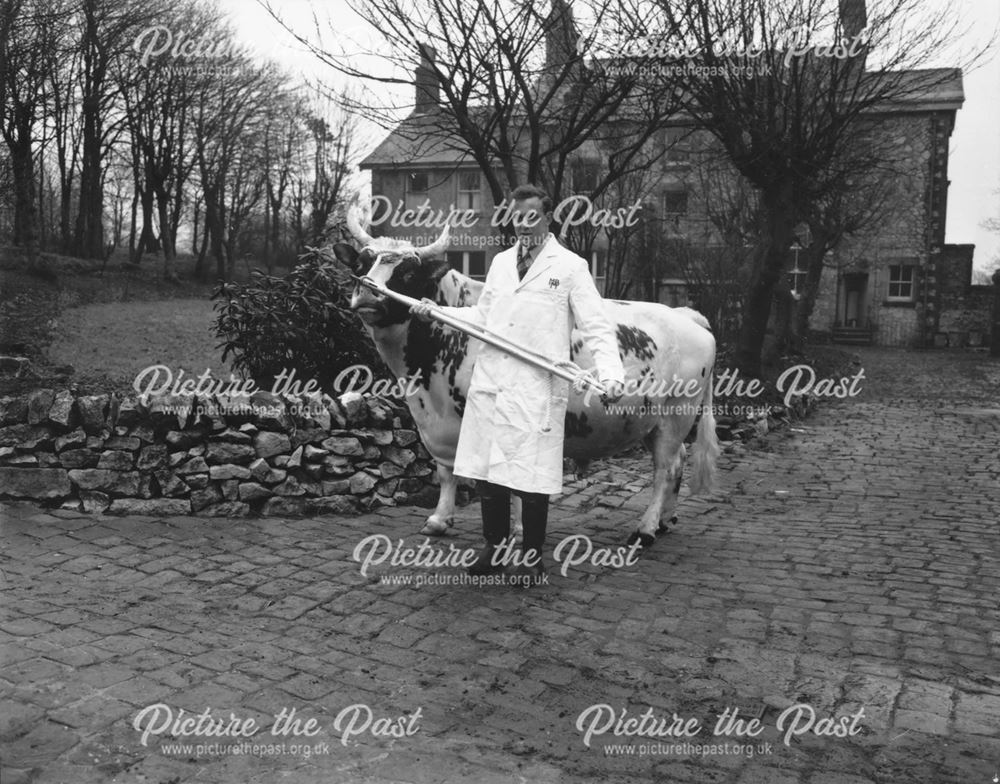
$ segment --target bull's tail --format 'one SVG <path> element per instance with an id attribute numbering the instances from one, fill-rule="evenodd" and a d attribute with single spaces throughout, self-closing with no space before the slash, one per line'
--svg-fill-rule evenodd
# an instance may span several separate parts
<path id="1" fill-rule="evenodd" d="M 714 374 L 709 374 L 708 381 L 702 395 L 700 420 L 697 431 L 697 436 L 693 445 L 692 470 L 689 486 L 691 493 L 711 492 L 714 488 L 716 476 L 716 460 L 721 452 L 716 433 L 716 424 L 713 409 L 713 396 Z"/>

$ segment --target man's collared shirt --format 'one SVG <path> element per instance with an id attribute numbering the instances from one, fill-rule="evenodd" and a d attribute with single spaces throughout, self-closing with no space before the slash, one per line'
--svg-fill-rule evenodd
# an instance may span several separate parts
<path id="1" fill-rule="evenodd" d="M 540 250 L 552 235 L 550 231 L 540 242 L 527 248 L 519 242 L 518 243 L 517 272 L 520 280 L 523 280 L 532 263 L 537 257 Z"/>

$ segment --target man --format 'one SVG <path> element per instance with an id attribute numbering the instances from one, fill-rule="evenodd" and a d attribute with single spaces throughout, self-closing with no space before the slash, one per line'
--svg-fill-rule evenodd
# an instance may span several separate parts
<path id="1" fill-rule="evenodd" d="M 546 533 L 549 495 L 562 491 L 564 423 L 569 383 L 488 344 L 481 349 L 471 379 L 455 459 L 454 474 L 479 480 L 485 545 L 468 572 L 479 576 L 501 571 L 497 550 L 510 534 L 510 492 L 522 498 L 523 554 L 517 573 L 526 580 L 543 575 L 542 551 Z M 575 323 L 593 354 L 598 376 L 608 393 L 604 401 L 613 402 L 621 397 L 625 377 L 616 338 L 585 260 L 562 246 L 548 230 L 552 217 L 552 199 L 538 186 L 522 185 L 512 192 L 512 216 L 518 243 L 494 258 L 477 304 L 469 307 L 440 307 L 443 312 L 481 326 L 556 363 L 569 360 L 571 330 Z M 436 305 L 425 299 L 411 311 L 424 320 Z M 581 392 L 589 373 L 584 370 L 572 383 Z"/>

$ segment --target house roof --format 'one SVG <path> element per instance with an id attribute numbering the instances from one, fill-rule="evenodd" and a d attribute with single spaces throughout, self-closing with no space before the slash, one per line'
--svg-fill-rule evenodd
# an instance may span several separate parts
<path id="1" fill-rule="evenodd" d="M 468 151 L 468 146 L 462 138 L 444 128 L 441 115 L 414 112 L 402 121 L 359 165 L 363 170 L 381 166 L 398 166 L 404 164 L 408 166 L 455 165 L 471 160 Z"/>
<path id="2" fill-rule="evenodd" d="M 964 94 L 962 72 L 960 68 L 938 68 L 936 69 L 917 69 L 899 72 L 888 72 L 883 75 L 895 81 L 893 91 L 899 95 L 898 99 L 886 101 L 884 107 L 887 111 L 906 112 L 940 110 L 959 110 L 964 102 Z M 883 74 L 873 71 L 870 78 L 877 79 Z"/>
<path id="3" fill-rule="evenodd" d="M 363 169 L 390 167 L 453 166 L 473 163 L 467 144 L 460 136 L 446 127 L 444 114 L 414 112 L 402 121 L 359 165 Z M 965 103 L 961 68 L 940 68 L 935 69 L 917 69 L 899 72 L 871 72 L 868 76 L 874 80 L 883 77 L 894 81 L 893 92 L 899 95 L 897 99 L 885 102 L 872 108 L 874 112 L 901 113 L 928 111 L 956 111 Z"/>

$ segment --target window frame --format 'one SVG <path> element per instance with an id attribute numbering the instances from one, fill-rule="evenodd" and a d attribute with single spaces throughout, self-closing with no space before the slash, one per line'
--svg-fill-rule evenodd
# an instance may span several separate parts
<path id="1" fill-rule="evenodd" d="M 597 186 L 600 179 L 601 166 L 602 162 L 598 159 L 594 158 L 575 158 L 571 161 L 569 169 L 571 182 L 571 193 L 575 195 L 584 195 L 592 193 Z M 581 188 L 578 181 L 582 172 L 586 172 L 588 176 L 592 175 L 593 179 L 592 184 L 585 188 Z"/>
<path id="2" fill-rule="evenodd" d="M 473 280 L 480 282 L 485 281 L 489 268 L 490 261 L 487 257 L 485 250 L 448 250 L 445 257 L 451 267 L 457 271 Z M 481 254 L 483 261 L 483 273 L 481 276 L 471 274 L 470 270 L 473 254 Z M 461 254 L 460 267 L 456 266 L 458 260 L 453 257 Z"/>
<path id="3" fill-rule="evenodd" d="M 914 302 L 916 291 L 916 265 L 900 263 L 888 265 L 887 274 L 886 302 Z M 894 286 L 898 287 L 896 295 L 892 293 Z M 903 295 L 904 287 L 908 287 L 908 293 Z M 899 276 L 894 278 L 894 271 L 899 271 Z M 904 276 L 908 272 L 908 278 Z"/>
<path id="4" fill-rule="evenodd" d="M 595 249 L 591 251 L 590 265 L 589 265 L 591 276 L 599 293 L 603 297 L 605 294 L 607 278 L 607 256 L 606 251 L 600 251 Z M 603 257 L 599 255 L 603 253 Z"/>
<path id="5" fill-rule="evenodd" d="M 683 278 L 661 278 L 657 280 L 657 301 L 671 308 L 682 307 L 686 307 L 690 299 L 689 285 Z M 670 302 L 663 301 L 668 298 Z"/>
<path id="6" fill-rule="evenodd" d="M 425 170 L 411 170 L 403 174 L 404 182 L 404 206 L 406 210 L 413 211 L 417 211 L 421 205 L 429 202 L 430 179 L 430 173 Z M 412 178 L 417 175 L 422 175 L 425 179 L 425 186 L 423 191 L 415 191 L 411 190 Z M 419 201 L 413 201 L 412 199 L 419 196 Z"/>
<path id="7" fill-rule="evenodd" d="M 689 164 L 691 159 L 691 152 L 688 141 L 693 129 L 685 126 L 670 126 L 660 130 L 658 140 L 663 156 L 663 162 L 670 164 Z"/>
<path id="8" fill-rule="evenodd" d="M 468 212 L 480 213 L 482 210 L 482 172 L 478 170 L 472 171 L 458 171 L 456 179 L 456 203 L 459 209 Z M 476 185 L 475 189 L 471 189 L 463 188 L 462 178 L 468 175 L 472 175 L 476 177 Z M 466 206 L 463 202 L 463 195 L 472 195 L 473 206 Z"/>
<path id="9" fill-rule="evenodd" d="M 688 215 L 689 207 L 689 190 L 682 187 L 680 188 L 665 188 L 661 193 L 660 201 L 662 219 L 666 221 L 675 221 Z M 682 196 L 683 206 L 683 211 L 667 211 L 668 199 L 672 196 Z"/>

